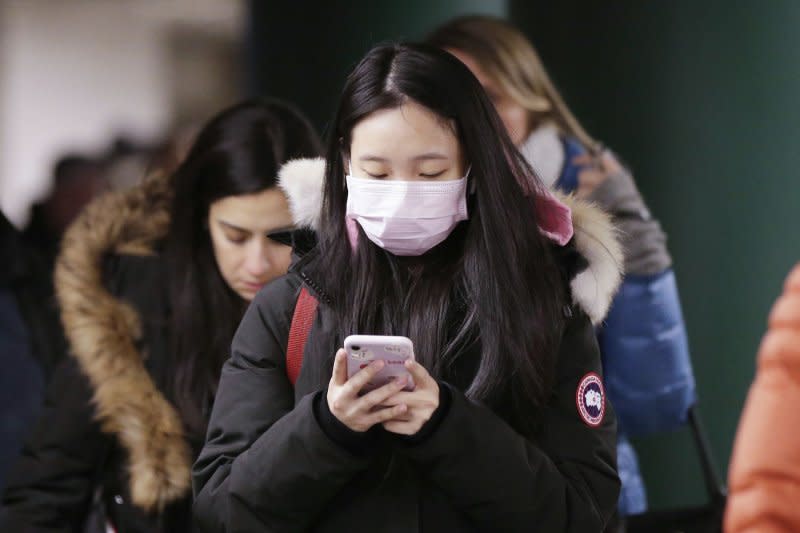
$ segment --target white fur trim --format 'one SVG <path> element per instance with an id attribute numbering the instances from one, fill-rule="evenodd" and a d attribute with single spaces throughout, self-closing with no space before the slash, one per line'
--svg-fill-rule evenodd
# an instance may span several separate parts
<path id="1" fill-rule="evenodd" d="M 578 251 L 589 263 L 588 268 L 577 275 L 571 282 L 573 301 L 587 313 L 593 324 L 598 325 L 605 318 L 622 279 L 623 251 L 617 236 L 617 231 L 612 222 L 610 216 L 590 203 L 578 200 L 573 196 L 558 196 L 572 211 L 575 244 Z"/>
<path id="2" fill-rule="evenodd" d="M 278 184 L 287 196 L 294 224 L 298 227 L 317 229 L 319 225 L 320 212 L 322 204 L 323 189 L 325 169 L 325 161 L 322 157 L 313 159 L 298 159 L 285 163 L 281 168 L 278 174 Z"/>

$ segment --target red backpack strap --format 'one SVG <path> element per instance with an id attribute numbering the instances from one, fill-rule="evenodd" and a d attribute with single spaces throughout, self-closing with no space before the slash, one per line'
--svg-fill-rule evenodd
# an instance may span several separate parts
<path id="1" fill-rule="evenodd" d="M 302 366 L 304 351 L 310 330 L 313 324 L 318 304 L 318 300 L 303 286 L 297 301 L 290 328 L 286 356 L 286 370 L 288 378 L 293 386 L 296 382 Z"/>

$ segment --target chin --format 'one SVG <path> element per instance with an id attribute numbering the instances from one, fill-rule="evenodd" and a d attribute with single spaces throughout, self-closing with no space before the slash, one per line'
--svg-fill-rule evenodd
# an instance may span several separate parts
<path id="1" fill-rule="evenodd" d="M 253 300 L 258 292 L 258 291 L 247 289 L 241 289 L 236 291 L 237 294 L 245 300 L 249 302 Z"/>

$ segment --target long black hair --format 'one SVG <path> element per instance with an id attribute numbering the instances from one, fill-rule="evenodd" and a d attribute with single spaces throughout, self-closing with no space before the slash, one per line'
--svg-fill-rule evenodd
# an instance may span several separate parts
<path id="1" fill-rule="evenodd" d="M 293 158 L 318 156 L 321 152 L 321 144 L 312 126 L 295 108 L 278 101 L 267 100 L 259 102 L 245 102 L 226 109 L 210 120 L 201 131 L 173 176 L 174 194 L 170 215 L 171 223 L 164 250 L 167 259 L 170 307 L 170 345 L 169 392 L 181 415 L 190 438 L 204 438 L 208 411 L 216 390 L 222 365 L 229 355 L 230 342 L 246 307 L 246 302 L 227 285 L 217 267 L 207 223 L 211 203 L 225 197 L 256 193 L 276 186 L 277 172 L 283 163 Z"/>
<path id="2" fill-rule="evenodd" d="M 530 409 L 545 403 L 563 320 L 564 285 L 549 243 L 537 230 L 536 196 L 543 187 L 514 146 L 480 84 L 463 64 L 446 52 L 428 45 L 392 44 L 373 48 L 348 77 L 335 118 L 328 148 L 319 252 L 309 269 L 326 282 L 341 333 L 408 335 L 414 341 L 417 358 L 438 378 L 466 346 L 479 342 L 482 356 L 467 396 L 492 404 L 511 404 L 510 423 L 524 431 L 536 420 Z M 362 120 L 378 110 L 396 108 L 410 100 L 424 106 L 453 127 L 470 169 L 469 221 L 462 222 L 444 242 L 420 258 L 399 258 L 374 245 L 358 227 L 359 238 L 355 253 L 350 249 L 345 222 L 347 196 L 344 167 L 349 155 L 352 129 Z"/>

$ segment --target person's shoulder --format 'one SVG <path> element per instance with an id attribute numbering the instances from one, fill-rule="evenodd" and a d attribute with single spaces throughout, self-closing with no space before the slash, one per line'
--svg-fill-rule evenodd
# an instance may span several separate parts
<path id="1" fill-rule="evenodd" d="M 255 297 L 254 301 L 267 302 L 285 299 L 297 294 L 302 284 L 302 279 L 296 272 L 289 272 L 271 281 L 262 288 Z"/>
<path id="2" fill-rule="evenodd" d="M 241 321 L 232 342 L 232 357 L 235 365 L 261 367 L 268 367 L 282 364 L 285 354 L 279 351 L 264 348 L 274 342 L 282 348 L 286 348 L 291 327 L 295 308 L 300 292 L 302 281 L 298 275 L 290 272 L 270 282 L 260 290 L 250 304 Z"/>
<path id="3" fill-rule="evenodd" d="M 288 272 L 265 285 L 257 294 L 251 303 L 251 307 L 258 309 L 260 315 L 264 318 L 271 317 L 279 318 L 283 321 L 293 313 L 303 282 L 301 277 L 296 272 Z"/>
<path id="4" fill-rule="evenodd" d="M 593 348 L 597 343 L 596 331 L 587 313 L 580 306 L 572 306 L 564 321 L 564 326 L 562 332 L 562 343 L 566 343 L 571 346 L 581 346 L 585 348 Z M 584 364 L 588 361 L 585 355 L 586 350 L 579 350 L 571 349 L 569 355 L 571 361 L 580 364 Z M 594 355 L 589 360 L 594 363 Z"/>

